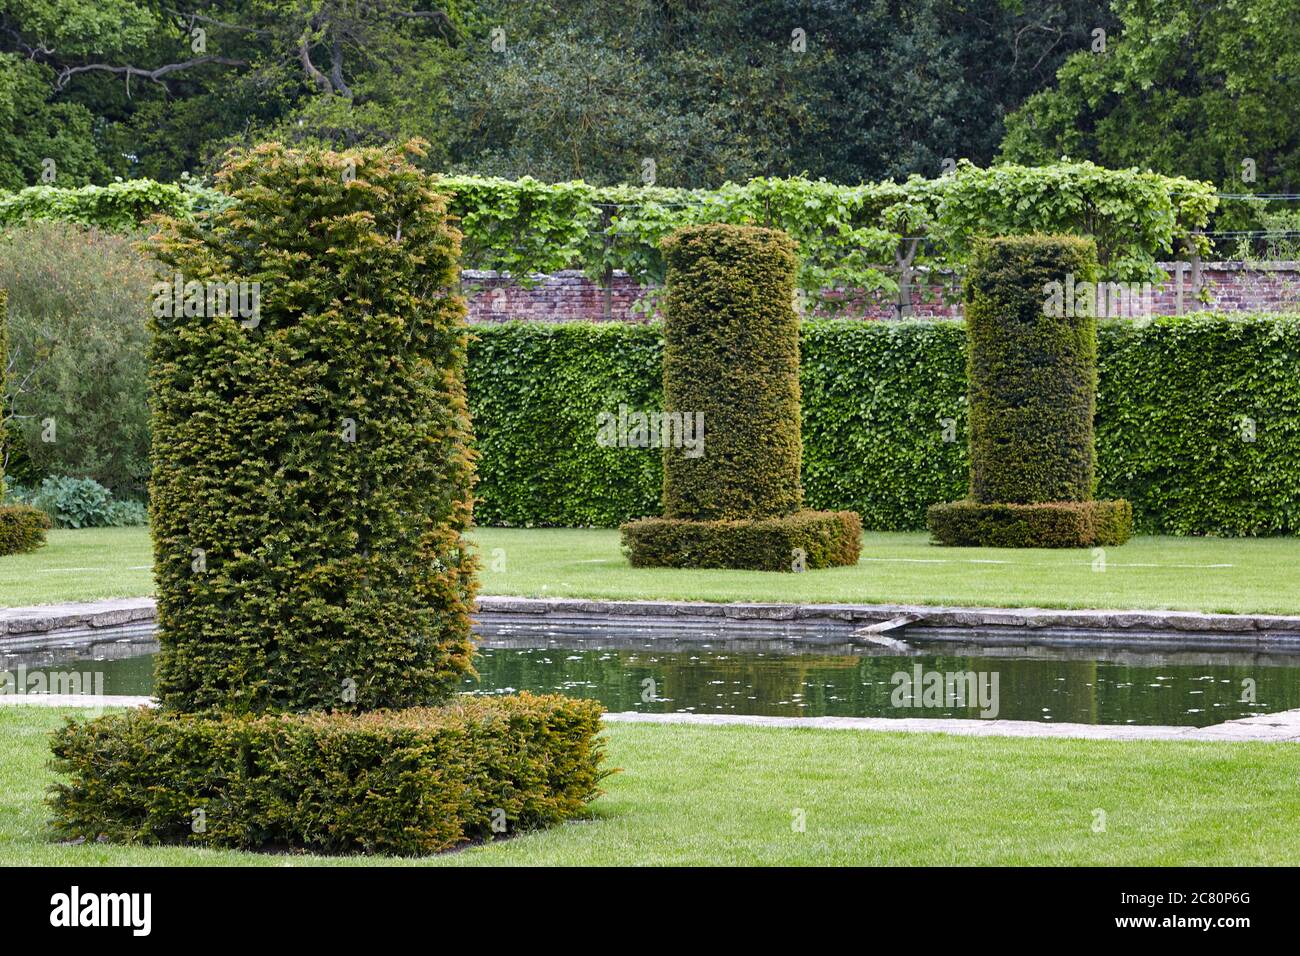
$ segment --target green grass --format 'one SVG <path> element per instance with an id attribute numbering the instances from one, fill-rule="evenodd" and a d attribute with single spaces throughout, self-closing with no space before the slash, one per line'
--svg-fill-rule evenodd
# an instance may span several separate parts
<path id="1" fill-rule="evenodd" d="M 1286 744 L 1111 741 L 977 738 L 804 729 L 722 728 L 614 725 L 607 731 L 611 764 L 623 770 L 606 781 L 607 794 L 593 804 L 592 819 L 442 856 L 417 860 L 271 855 L 221 851 L 88 845 L 64 846 L 50 841 L 42 795 L 52 778 L 47 766 L 46 733 L 61 721 L 60 713 L 46 708 L 0 706 L 0 865 L 259 865 L 400 863 L 406 865 L 874 864 L 903 865 L 1295 865 L 1300 863 L 1300 787 L 1300 746 Z M 791 827 L 798 809 L 804 812 L 805 832 Z M 1098 810 L 1105 811 L 1105 832 L 1093 830 Z"/>
<path id="2" fill-rule="evenodd" d="M 1123 547 L 1105 549 L 1105 571 L 1094 570 L 1094 553 L 1088 550 L 957 549 L 932 546 L 924 533 L 868 533 L 861 562 L 855 567 L 823 570 L 800 575 L 734 571 L 702 571 L 630 568 L 620 553 L 618 531 L 599 529 L 481 529 L 474 532 L 483 557 L 482 590 L 486 594 L 726 601 L 905 603 L 1009 606 L 1182 609 L 1221 612 L 1300 613 L 1295 569 L 1300 566 L 1300 538 L 1245 539 L 1138 537 Z M 0 559 L 0 607 L 152 593 L 150 548 L 146 528 L 51 532 L 49 546 L 34 554 Z"/>
<path id="3" fill-rule="evenodd" d="M 152 547 L 147 527 L 51 530 L 46 546 L 33 553 L 0 557 L 0 606 L 16 606 L 148 595 L 153 594 Z"/>

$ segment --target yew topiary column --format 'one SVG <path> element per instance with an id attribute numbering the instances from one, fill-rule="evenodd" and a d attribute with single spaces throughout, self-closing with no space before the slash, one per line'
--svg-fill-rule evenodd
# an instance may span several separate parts
<path id="1" fill-rule="evenodd" d="M 664 442 L 664 517 L 642 519 L 622 526 L 623 544 L 633 565 L 798 570 L 856 563 L 860 548 L 861 521 L 853 512 L 818 512 L 802 510 L 799 319 L 793 305 L 797 267 L 796 244 L 783 231 L 753 227 L 711 225 L 679 229 L 661 243 L 668 271 L 665 303 L 664 417 L 691 416 L 704 439 L 698 449 L 688 449 Z"/>
<path id="2" fill-rule="evenodd" d="M 1093 501 L 1095 460 L 1094 425 L 1097 344 L 1092 302 L 1066 302 L 1062 292 L 1076 284 L 1090 290 L 1099 270 L 1093 240 L 1067 236 L 1027 236 L 986 240 L 977 244 L 968 270 L 965 293 L 971 472 L 969 500 L 931 506 L 928 526 L 940 544 L 1015 547 L 1075 547 L 1122 544 L 1131 535 L 1132 511 L 1127 500 Z"/>
<path id="3" fill-rule="evenodd" d="M 179 221 L 156 242 L 168 281 L 157 290 L 150 357 L 153 464 L 151 495 L 160 645 L 156 690 L 165 709 L 248 711 L 401 707 L 438 703 L 458 685 L 470 668 L 474 564 L 461 536 L 470 519 L 473 476 L 464 376 L 466 353 L 465 304 L 453 292 L 459 257 L 458 234 L 447 224 L 444 201 L 427 177 L 399 158 L 371 151 L 353 158 L 267 146 L 237 158 L 223 170 L 220 181 L 239 203 L 210 224 Z M 207 291 L 233 280 L 243 309 L 208 310 Z M 200 315 L 184 314 L 192 294 Z"/>
<path id="4" fill-rule="evenodd" d="M 424 853 L 573 817 L 600 791 L 600 706 L 593 701 L 527 695 L 443 704 L 472 670 L 470 624 L 476 565 L 463 536 L 471 517 L 473 466 L 464 378 L 467 339 L 464 302 L 455 293 L 460 242 L 433 182 L 397 150 L 297 151 L 271 143 L 232 158 L 218 177 L 232 203 L 209 220 L 165 223 L 156 252 L 168 276 L 155 290 L 150 380 L 153 415 L 152 521 L 159 616 L 158 708 L 66 726 L 53 739 L 59 769 L 70 779 L 53 793 L 54 827 L 68 837 L 240 847 L 280 845 L 344 852 Z"/>

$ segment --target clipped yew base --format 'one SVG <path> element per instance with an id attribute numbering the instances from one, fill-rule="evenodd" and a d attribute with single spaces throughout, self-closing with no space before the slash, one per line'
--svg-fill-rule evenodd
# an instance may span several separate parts
<path id="1" fill-rule="evenodd" d="M 928 509 L 928 527 L 937 542 L 944 545 L 1022 548 L 1072 548 L 1123 545 L 1132 534 L 1132 506 L 1126 499 L 1096 501 L 1025 504 L 989 504 L 966 500 L 933 505 Z"/>
<path id="2" fill-rule="evenodd" d="M 849 511 L 838 512 L 805 510 L 774 518 L 707 521 L 647 517 L 621 526 L 623 549 L 633 567 L 711 568 L 793 572 L 856 564 L 860 556 L 862 527 L 859 515 Z"/>
<path id="3" fill-rule="evenodd" d="M 430 854 L 464 843 L 553 824 L 581 814 L 609 771 L 602 770 L 601 707 L 596 701 L 525 694 L 495 698 L 460 697 L 445 706 L 352 714 L 186 715 L 142 708 L 81 723 L 71 720 L 53 735 L 52 748 L 61 781 L 51 790 L 52 826 L 62 839 L 254 849 L 293 849 L 332 853 Z"/>

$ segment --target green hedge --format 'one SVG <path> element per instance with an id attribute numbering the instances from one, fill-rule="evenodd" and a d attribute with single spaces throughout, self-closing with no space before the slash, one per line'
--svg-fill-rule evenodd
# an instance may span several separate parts
<path id="1" fill-rule="evenodd" d="M 1049 284 L 1066 285 L 1068 276 L 1079 282 L 1095 283 L 1098 271 L 1094 241 L 1069 236 L 1027 236 L 977 241 L 965 281 L 971 468 L 970 498 L 982 503 L 1019 504 L 1089 500 L 1092 496 L 1095 468 L 1093 420 L 1096 386 L 1096 323 L 1089 308 L 1079 316 L 1073 308 L 1045 309 L 1043 292 Z"/>
<path id="2" fill-rule="evenodd" d="M 1300 533 L 1300 316 L 1198 315 L 1158 318 L 1143 326 L 1127 320 L 1101 321 L 1098 328 L 1097 497 L 1130 500 L 1137 529 L 1147 532 L 1238 535 Z M 478 518 L 482 524 L 610 526 L 660 511 L 659 452 L 599 447 L 596 414 L 625 402 L 635 408 L 661 408 L 661 331 L 656 325 L 514 324 L 475 328 L 469 367 L 470 400 L 481 450 Z M 961 498 L 967 492 L 965 334 L 962 322 L 889 322 L 806 321 L 802 328 L 803 485 L 808 508 L 857 511 L 869 529 L 924 529 L 929 504 Z M 1246 417 L 1254 422 L 1254 441 L 1246 441 Z"/>
<path id="3" fill-rule="evenodd" d="M 635 411 L 662 408 L 662 332 L 657 325 L 565 323 L 552 326 L 526 322 L 474 328 L 467 378 L 478 450 L 475 519 L 478 524 L 504 526 L 615 526 L 625 519 L 659 512 L 663 470 L 659 453 L 650 449 L 631 450 L 597 443 L 599 412 L 617 415 L 620 403 Z"/>
<path id="4" fill-rule="evenodd" d="M 68 780 L 52 788 L 53 827 L 61 838 L 149 844 L 179 844 L 247 849 L 293 847 L 315 851 L 415 855 L 445 850 L 463 842 L 540 827 L 579 815 L 600 790 L 604 742 L 599 737 L 601 706 L 593 701 L 522 694 L 503 698 L 463 698 L 442 708 L 347 714 L 306 714 L 218 717 L 168 714 L 139 709 L 80 723 L 71 721 L 52 736 L 56 770 Z"/>
<path id="5" fill-rule="evenodd" d="M 218 707 L 234 712 L 322 709 L 360 710 L 434 704 L 455 690 L 470 667 L 474 561 L 461 536 L 469 521 L 473 477 L 463 380 L 466 340 L 464 301 L 454 295 L 459 243 L 430 180 L 396 151 L 367 149 L 345 154 L 267 144 L 232 158 L 218 176 L 239 204 L 215 215 L 210 228 L 172 219 L 156 238 L 159 258 L 186 281 L 260 281 L 259 315 L 153 316 L 150 366 L 153 421 L 151 500 L 160 642 L 156 687 L 165 709 L 187 711 Z"/>

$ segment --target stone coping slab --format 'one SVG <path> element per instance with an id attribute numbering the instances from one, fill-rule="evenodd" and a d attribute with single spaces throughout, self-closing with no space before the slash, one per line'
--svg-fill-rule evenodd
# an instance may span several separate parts
<path id="1" fill-rule="evenodd" d="M 617 723 L 642 723 L 699 726 L 743 726 L 912 733 L 937 733 L 961 736 L 1111 740 L 1259 741 L 1281 743 L 1300 743 L 1300 709 L 1280 713 L 1250 717 L 1201 728 L 1154 725 L 1101 725 L 989 719 L 921 718 L 784 717 L 679 713 L 654 714 L 637 712 L 605 713 L 604 720 Z M 98 711 L 114 707 L 155 706 L 154 698 L 140 696 L 33 694 L 12 695 L 0 694 L 0 706 L 74 707 Z"/>
<path id="2" fill-rule="evenodd" d="M 481 596 L 475 614 L 480 627 L 491 629 L 516 626 L 571 627 L 671 628 L 675 637 L 689 636 L 692 631 L 742 630 L 751 633 L 776 631 L 795 638 L 821 634 L 852 641 L 854 631 L 903 619 L 907 622 L 890 630 L 893 637 L 995 644 L 1040 639 L 1064 643 L 1142 644 L 1240 648 L 1300 648 L 1300 615 L 1244 614 L 1208 614 L 1186 611 L 1134 610 L 1078 610 L 884 604 L 798 604 L 747 602 L 730 603 Z M 97 636 L 111 630 L 113 637 L 153 627 L 156 604 L 152 598 L 127 598 L 91 602 L 0 608 L 0 648 L 38 645 Z"/>

